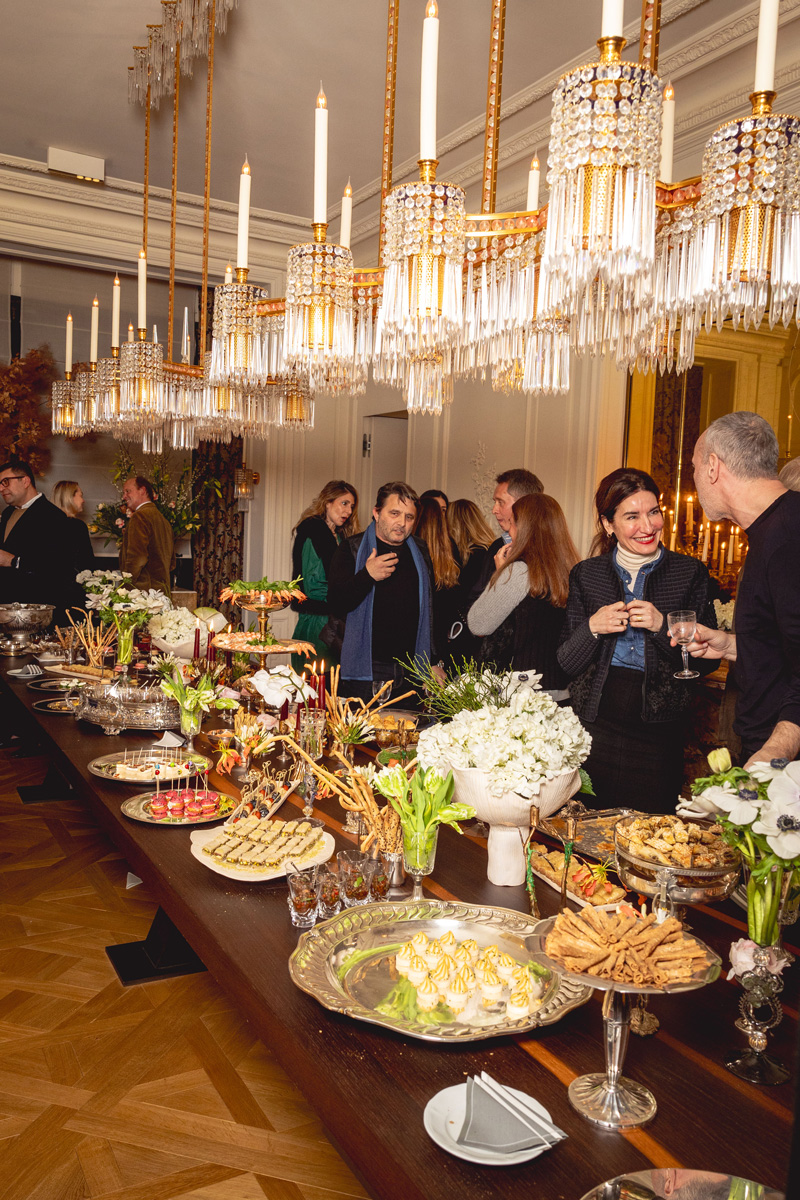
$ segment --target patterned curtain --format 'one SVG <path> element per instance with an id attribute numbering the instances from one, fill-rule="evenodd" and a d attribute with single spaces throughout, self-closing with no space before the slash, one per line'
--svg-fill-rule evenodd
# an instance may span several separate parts
<path id="1" fill-rule="evenodd" d="M 653 443 L 651 475 L 664 495 L 666 507 L 674 503 L 676 479 L 679 455 L 680 416 L 683 376 L 670 372 L 657 377 L 654 411 Z M 695 443 L 700 433 L 700 416 L 702 392 L 702 366 L 691 367 L 688 373 L 682 454 L 682 492 L 693 489 L 691 460 Z"/>
<path id="2" fill-rule="evenodd" d="M 242 466 L 243 448 L 242 439 L 234 439 L 227 445 L 202 441 L 199 449 L 193 453 L 193 466 L 199 473 L 198 478 L 217 478 L 221 484 L 221 497 L 217 497 L 211 489 L 204 492 L 201 501 L 201 530 L 192 537 L 194 587 L 197 592 L 199 605 L 217 607 L 221 589 L 233 580 L 241 577 L 243 566 L 243 514 L 238 511 L 234 487 L 235 471 Z"/>

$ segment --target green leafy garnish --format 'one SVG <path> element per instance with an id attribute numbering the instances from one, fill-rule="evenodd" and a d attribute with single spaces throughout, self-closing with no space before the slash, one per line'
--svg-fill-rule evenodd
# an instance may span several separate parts
<path id="1" fill-rule="evenodd" d="M 382 1003 L 376 1006 L 376 1011 L 392 1019 L 431 1025 L 440 1025 L 451 1024 L 455 1019 L 453 1012 L 442 1001 L 432 1011 L 423 1011 L 418 1005 L 416 988 L 405 978 L 401 978 Z"/>

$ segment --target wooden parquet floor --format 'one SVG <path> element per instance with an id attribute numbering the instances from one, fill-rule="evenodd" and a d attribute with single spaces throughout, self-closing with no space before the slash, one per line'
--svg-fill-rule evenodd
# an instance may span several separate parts
<path id="1" fill-rule="evenodd" d="M 7 1200 L 324 1200 L 367 1195 L 326 1137 L 312 1110 L 208 973 L 123 989 L 104 951 L 104 946 L 144 937 L 157 906 L 143 885 L 126 890 L 127 865 L 78 802 L 23 806 L 14 790 L 18 784 L 40 782 L 45 762 L 0 751 L 0 1197 Z"/>

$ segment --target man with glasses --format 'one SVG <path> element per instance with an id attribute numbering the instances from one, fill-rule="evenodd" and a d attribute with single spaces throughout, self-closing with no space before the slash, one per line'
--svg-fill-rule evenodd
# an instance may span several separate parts
<path id="1" fill-rule="evenodd" d="M 69 555 L 69 517 L 37 490 L 33 473 L 27 464 L 16 458 L 0 465 L 0 495 L 7 506 L 0 519 L 0 602 L 53 603 L 56 607 L 56 620 L 60 619 L 59 611 L 73 599 L 74 581 Z"/>

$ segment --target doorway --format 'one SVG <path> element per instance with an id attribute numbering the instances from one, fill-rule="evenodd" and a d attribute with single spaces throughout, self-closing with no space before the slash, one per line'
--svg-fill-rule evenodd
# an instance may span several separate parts
<path id="1" fill-rule="evenodd" d="M 407 463 L 408 433 L 408 413 L 404 410 L 398 412 L 365 417 L 363 422 L 364 452 L 362 459 L 362 477 L 363 511 L 371 512 L 377 491 L 385 482 L 405 479 Z"/>

